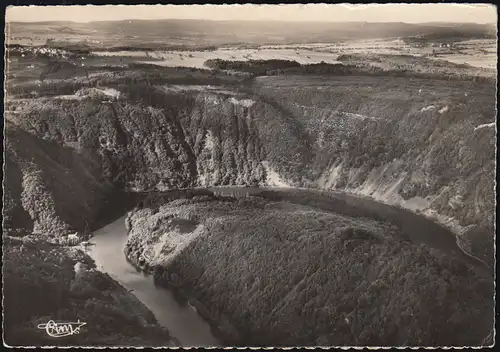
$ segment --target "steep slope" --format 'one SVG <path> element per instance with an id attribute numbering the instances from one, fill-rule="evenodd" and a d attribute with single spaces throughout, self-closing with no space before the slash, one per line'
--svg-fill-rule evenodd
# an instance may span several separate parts
<path id="1" fill-rule="evenodd" d="M 93 90 L 80 89 L 73 95 L 45 99 L 43 89 L 37 98 L 12 100 L 8 105 L 6 140 L 8 182 L 13 184 L 11 205 L 14 219 L 31 216 L 35 231 L 65 232 L 70 228 L 81 229 L 93 219 L 106 194 L 117 189 L 139 192 L 212 185 L 265 185 L 274 176 L 293 186 L 345 190 L 411 209 L 432 217 L 462 234 L 463 246 L 491 264 L 493 231 L 494 125 L 488 124 L 494 117 L 494 90 L 486 83 L 450 82 L 443 88 L 443 81 L 380 77 L 347 77 L 283 76 L 258 78 L 253 85 L 253 93 L 222 86 L 155 84 L 134 79 L 127 82 L 127 76 L 102 73 L 92 78 L 98 82 L 101 75 L 109 84 Z M 51 196 L 37 197 L 32 194 L 21 201 L 21 190 L 39 184 L 41 195 L 46 187 Z M 66 196 L 71 193 L 84 201 L 67 203 Z M 41 207 L 52 214 L 40 215 Z M 115 92 L 112 98 L 101 92 Z M 146 68 L 154 73 L 159 69 Z"/>
<path id="2" fill-rule="evenodd" d="M 418 211 L 451 227 L 459 235 L 461 246 L 491 265 L 494 210 L 494 87 L 484 82 L 452 82 L 390 77 L 274 76 L 247 81 L 212 73 L 139 65 L 117 70 L 89 68 L 88 75 L 70 76 L 74 66 L 68 65 L 52 79 L 50 71 L 42 83 L 30 70 L 23 79 L 8 83 L 9 100 L 6 105 L 6 145 L 4 230 L 24 229 L 59 243 L 66 233 L 97 227 L 97 216 L 109 210 L 120 191 L 136 193 L 202 186 L 245 185 L 282 185 L 347 191 Z M 233 202 L 210 198 L 149 205 L 133 213 L 127 226 L 132 233 L 127 255 L 139 265 L 155 267 L 160 278 L 163 270 L 177 275 L 163 278 L 170 283 L 177 277 L 177 285 L 203 304 L 217 324 L 227 321 L 233 339 L 272 343 L 271 331 L 284 343 L 325 344 L 476 344 L 490 327 L 491 288 L 453 258 L 403 241 L 398 231 L 380 222 L 274 202 Z M 236 337 L 232 325 L 250 335 Z M 302 280 L 307 288 L 291 289 Z M 411 333 L 396 330 L 404 324 Z M 240 317 L 252 318 L 249 326 Z M 355 305 L 367 310 L 355 313 Z M 354 315 L 359 323 L 351 324 Z M 174 215 L 180 209 L 186 213 Z"/>
<path id="3" fill-rule="evenodd" d="M 177 291 L 220 329 L 228 343 L 246 345 L 350 345 L 455 346 L 480 344 L 491 328 L 493 310 L 490 302 L 492 290 L 490 280 L 476 277 L 464 264 L 440 251 L 408 241 L 398 228 L 382 222 L 359 216 L 354 207 L 347 216 L 347 207 L 336 213 L 312 207 L 258 198 L 235 199 L 205 195 L 200 191 L 184 195 L 152 197 L 128 216 L 126 224 L 130 232 L 125 252 L 132 262 L 146 269 L 152 268 L 157 282 Z"/>
<path id="4" fill-rule="evenodd" d="M 259 77 L 255 90 L 260 94 L 274 100 L 302 124 L 311 141 L 314 158 L 302 169 L 308 181 L 298 184 L 304 187 L 344 190 L 417 211 L 428 216 L 453 229 L 470 251 L 474 249 L 468 244 L 470 236 L 474 231 L 474 240 L 482 244 L 475 247 L 474 253 L 492 265 L 493 257 L 494 187 L 495 163 L 495 124 L 487 124 L 495 119 L 495 88 L 487 84 L 468 82 L 440 82 L 429 80 L 394 78 L 337 77 L 329 78 L 292 76 L 294 77 Z M 278 156 L 270 156 L 270 165 L 283 179 L 294 180 L 298 175 L 287 172 Z"/>
<path id="5" fill-rule="evenodd" d="M 167 331 L 159 326 L 153 314 L 134 296 L 107 275 L 95 270 L 95 266 L 83 252 L 77 249 L 51 245 L 33 235 L 22 239 L 3 237 L 3 268 L 4 320 L 3 331 L 4 343 L 10 346 L 73 346 L 77 345 L 92 346 L 174 346 L 174 342 Z M 44 329 L 36 328 L 40 324 L 47 324 L 50 320 L 72 322 L 77 319 L 86 324 L 80 328 L 80 333 L 62 338 L 55 338 L 48 335 Z"/>
<path id="6" fill-rule="evenodd" d="M 6 144 L 7 148 L 7 179 L 13 191 L 7 196 L 12 206 L 5 210 L 13 228 L 26 226 L 23 216 L 27 211 L 36 232 L 57 234 L 68 231 L 70 227 L 82 230 L 86 222 L 91 222 L 99 210 L 105 196 L 117 189 L 139 192 L 210 185 L 262 185 L 266 182 L 262 162 L 265 152 L 262 146 L 281 148 L 285 155 L 293 152 L 299 144 L 287 124 L 278 119 L 260 124 L 256 117 L 260 114 L 279 116 L 270 106 L 232 94 L 204 91 L 178 91 L 164 87 L 134 86 L 118 86 L 124 98 L 117 101 L 102 101 L 102 96 L 78 95 L 68 98 L 55 97 L 49 100 L 43 98 L 11 101 L 10 108 L 16 112 L 7 114 Z M 284 132 L 288 145 L 283 145 L 278 141 L 260 141 L 261 129 Z M 149 98 L 149 105 L 143 104 Z"/>
<path id="7" fill-rule="evenodd" d="M 212 185 L 265 185 L 266 177 L 262 163 L 271 149 L 279 153 L 291 174 L 297 174 L 311 156 L 307 136 L 302 127 L 278 105 L 253 98 L 241 77 L 184 68 L 161 68 L 152 65 L 130 64 L 128 68 L 112 66 L 90 65 L 96 58 L 90 58 L 84 70 L 71 57 L 55 71 L 51 68 L 62 60 L 27 51 L 10 57 L 7 91 L 9 98 L 6 105 L 6 181 L 9 186 L 6 228 L 27 228 L 39 233 L 59 235 L 72 231 L 92 228 L 96 216 L 106 209 L 107 203 L 120 191 L 138 192 Z"/>
<path id="8" fill-rule="evenodd" d="M 143 191 L 215 185 L 262 185 L 281 178 L 278 184 L 350 191 L 421 212 L 454 229 L 461 236 L 462 246 L 492 264 L 494 149 L 494 88 L 487 82 L 428 80 L 407 78 L 385 77 L 291 75 L 257 78 L 253 83 L 219 73 L 211 74 L 197 70 L 160 68 L 150 65 L 131 65 L 128 71 L 88 67 L 87 76 L 74 65 L 65 65 L 62 69 L 50 74 L 38 85 L 28 79 L 33 75 L 10 80 L 8 87 L 14 99 L 7 103 L 7 178 L 12 187 L 7 215 L 29 227 L 24 220 L 29 213 L 35 231 L 63 232 L 73 228 L 80 230 L 91 222 L 107 194 L 117 190 Z M 69 204 L 64 199 L 69 193 L 83 200 Z M 21 190 L 39 185 L 39 190 L 25 193 Z M 32 195 L 37 192 L 49 192 L 43 199 Z M 15 98 L 24 96 L 34 89 L 36 93 L 32 98 Z M 93 88 L 85 88 L 86 79 Z"/>
<path id="9" fill-rule="evenodd" d="M 4 228 L 23 228 L 36 233 L 49 235 L 53 236 L 76 229 L 83 231 L 98 214 L 106 196 L 114 187 L 100 177 L 99 170 L 96 159 L 77 152 L 71 148 L 63 146 L 52 140 L 42 138 L 7 122 L 6 131 L 6 176 L 5 181 L 8 192 L 5 197 L 8 203 L 13 204 L 4 210 Z"/>

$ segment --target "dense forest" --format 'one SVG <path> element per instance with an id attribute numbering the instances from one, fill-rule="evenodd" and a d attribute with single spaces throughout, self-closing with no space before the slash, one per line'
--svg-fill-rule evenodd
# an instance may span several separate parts
<path id="1" fill-rule="evenodd" d="M 493 71 L 408 55 L 356 54 L 338 56 L 339 63 L 303 64 L 290 60 L 205 61 L 207 69 L 167 67 L 135 62 L 132 57 L 105 58 L 90 54 L 90 46 L 51 40 L 36 49 L 12 44 L 7 50 L 8 69 L 6 73 L 3 239 L 4 265 L 5 341 L 12 345 L 54 344 L 37 325 L 50 319 L 86 321 L 86 334 L 73 336 L 59 343 L 79 345 L 175 346 L 176 342 L 141 303 L 108 276 L 97 270 L 87 255 L 69 244 L 76 235 L 78 241 L 138 203 L 125 219 L 129 237 L 124 254 L 136 267 L 153 274 L 156 283 L 170 288 L 207 319 L 228 345 L 292 345 L 458 346 L 482 344 L 491 332 L 493 316 L 493 288 L 488 270 L 494 268 L 495 150 L 495 82 Z M 111 35 L 92 50 L 151 50 L 151 42 L 164 43 L 176 37 L 175 45 L 157 46 L 166 50 L 213 50 L 220 44 L 243 40 L 230 35 L 235 23 L 187 22 L 194 29 L 188 37 L 179 36 L 184 27 L 176 21 L 128 22 L 75 24 L 83 38 L 96 29 Z M 319 24 L 310 30 L 294 30 L 281 22 L 282 43 L 347 36 L 370 37 L 397 32 L 403 35 L 424 31 L 425 40 L 492 36 L 491 25 L 446 26 L 393 24 Z M 275 189 L 250 197 L 217 196 L 198 187 L 227 186 L 263 187 L 275 184 L 291 187 L 286 196 Z M 245 42 L 250 47 L 267 40 L 274 27 L 262 22 L 256 37 Z M 61 24 L 47 23 L 37 25 L 56 38 L 74 30 Z M 310 189 L 345 192 L 357 200 L 328 197 Z M 141 34 L 134 38 L 113 37 L 118 25 Z M 394 211 L 377 211 L 381 202 L 411 210 L 403 215 Z M 33 25 L 13 25 L 15 36 L 22 37 Z M 199 32 L 207 33 L 199 46 L 185 46 Z M 448 228 L 423 226 L 426 217 Z M 452 230 L 443 246 L 435 238 Z M 463 260 L 469 252 L 476 260 Z"/>
<path id="2" fill-rule="evenodd" d="M 4 343 L 10 346 L 71 345 L 96 346 L 174 346 L 176 342 L 171 339 L 168 332 L 158 325 L 153 315 L 136 297 L 129 294 L 126 289 L 119 285 L 106 274 L 96 270 L 92 261 L 80 250 L 50 244 L 35 236 L 11 237 L 3 237 L 3 266 L 4 320 Z M 76 317 L 87 324 L 81 327 L 82 332 L 62 339 L 55 339 L 47 335 L 46 331 L 36 327 L 40 324 L 47 324 L 50 320 L 74 322 Z M 81 269 L 74 269 L 77 262 Z"/>
<path id="3" fill-rule="evenodd" d="M 271 75 L 277 71 L 275 70 L 284 70 L 291 67 L 298 67 L 302 66 L 296 61 L 274 59 L 276 60 L 258 60 L 238 61 L 234 61 L 218 59 L 211 59 L 206 61 L 203 65 L 211 69 L 224 70 L 233 70 L 247 72 L 257 76 L 262 75 Z"/>
<path id="4" fill-rule="evenodd" d="M 493 128 L 475 128 L 494 121 L 494 105 L 488 103 L 494 100 L 492 86 L 473 82 L 463 83 L 445 92 L 437 81 L 395 79 L 377 80 L 377 85 L 365 78 L 314 78 L 295 76 L 291 78 L 258 79 L 253 92 L 279 106 L 297 121 L 311 142 L 308 147 L 313 150 L 305 168 L 298 168 L 306 181 L 300 184 L 305 187 L 347 190 L 398 205 L 411 207 L 411 199 L 424 199 L 420 212 L 432 215 L 433 211 L 458 220 L 461 227 L 476 226 L 473 237 L 480 247 L 489 250 L 473 252 L 493 266 L 493 258 L 494 190 L 493 186 L 495 142 Z M 289 173 L 278 153 L 270 149 L 267 158 L 279 174 L 291 181 L 298 175 Z M 462 232 L 465 241 L 468 232 Z"/>
<path id="5" fill-rule="evenodd" d="M 233 199 L 192 193 L 179 198 L 162 196 L 150 199 L 128 216 L 127 226 L 130 230 L 126 253 L 133 262 L 154 267 L 156 281 L 180 292 L 188 299 L 199 302 L 208 318 L 224 323 L 222 329 L 230 343 L 261 346 L 266 345 L 472 345 L 479 343 L 491 327 L 492 307 L 486 303 L 492 292 L 491 281 L 474 276 L 457 258 L 407 240 L 395 226 L 365 217 L 352 217 L 297 204 L 253 198 Z M 183 221 L 191 223 L 191 227 L 179 226 Z M 231 333 L 231 327 L 237 330 L 238 334 Z"/>
<path id="6" fill-rule="evenodd" d="M 258 60 L 236 61 L 217 59 L 209 59 L 203 64 L 212 70 L 245 72 L 253 76 L 298 75 L 367 76 L 384 77 L 399 77 L 461 81 L 469 81 L 494 83 L 494 78 L 491 70 L 456 64 L 445 61 L 434 60 L 407 55 L 355 54 L 337 56 L 338 63 L 328 63 L 324 62 L 309 64 L 301 64 L 296 61 L 282 60 Z"/>
<path id="7" fill-rule="evenodd" d="M 6 103 L 6 131 L 7 192 L 5 216 L 10 227 L 22 226 L 40 233 L 64 234 L 72 229 L 83 230 L 106 205 L 104 201 L 118 190 L 140 192 L 210 185 L 265 185 L 269 181 L 264 161 L 291 186 L 345 190 L 359 193 L 402 206 L 416 197 L 420 200 L 418 211 L 447 223 L 454 218 L 457 233 L 463 232 L 463 246 L 491 264 L 492 258 L 493 220 L 494 128 L 474 128 L 493 121 L 495 96 L 490 84 L 479 82 L 447 82 L 397 77 L 290 75 L 249 78 L 193 69 L 163 68 L 157 66 L 137 64 L 115 71 L 102 67 L 87 66 L 87 71 L 67 64 L 52 70 L 52 61 L 38 62 L 39 73 L 47 72 L 45 79 L 38 85 L 33 82 L 40 75 L 29 72 L 8 79 L 7 90 L 15 99 Z M 78 202 L 68 201 L 67 194 L 82 200 Z"/>

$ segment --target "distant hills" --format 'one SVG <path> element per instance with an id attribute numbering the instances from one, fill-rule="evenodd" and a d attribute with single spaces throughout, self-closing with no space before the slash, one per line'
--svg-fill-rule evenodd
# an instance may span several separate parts
<path id="1" fill-rule="evenodd" d="M 214 45 L 241 43 L 256 44 L 276 44 L 326 42 L 354 39 L 396 38 L 417 37 L 424 38 L 429 37 L 433 40 L 446 39 L 467 39 L 496 38 L 496 24 L 458 23 L 442 23 L 438 22 L 414 24 L 398 22 L 383 23 L 365 22 L 296 22 L 274 21 L 224 21 L 167 19 L 165 20 L 140 20 L 100 21 L 85 23 L 63 22 L 10 22 L 11 36 L 25 35 L 30 32 L 47 35 L 97 35 L 106 37 L 137 36 L 145 41 L 163 39 L 167 41 L 172 38 L 179 42 L 188 43 L 202 43 Z"/>

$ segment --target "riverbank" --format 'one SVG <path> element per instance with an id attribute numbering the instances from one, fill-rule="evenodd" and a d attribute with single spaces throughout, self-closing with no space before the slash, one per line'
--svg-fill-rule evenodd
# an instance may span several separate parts
<path id="1" fill-rule="evenodd" d="M 301 188 L 292 189 L 305 194 L 312 192 L 322 196 L 332 198 L 336 197 L 345 201 L 349 204 L 360 209 L 360 206 L 372 210 L 372 216 L 376 214 L 386 221 L 388 221 L 396 225 L 400 225 L 405 222 L 401 217 L 402 216 L 406 219 L 410 218 L 417 219 L 422 223 L 427 223 L 426 228 L 432 228 L 432 232 L 425 235 L 430 242 L 434 234 L 442 237 L 448 235 L 453 238 L 456 246 L 462 254 L 472 259 L 471 263 L 482 266 L 488 270 L 489 274 L 493 276 L 494 272 L 492 267 L 486 262 L 470 253 L 461 243 L 461 237 L 467 228 L 461 227 L 454 222 L 450 221 L 446 222 L 439 218 L 431 216 L 426 213 L 420 213 L 416 212 L 412 209 L 396 204 L 392 204 L 382 200 L 360 194 L 330 190 L 325 190 Z M 413 233 L 411 237 L 415 240 L 424 235 L 415 232 L 416 228 L 407 225 L 405 228 L 409 233 Z M 289 189 L 280 192 L 290 193 Z M 275 189 L 274 191 L 280 191 Z"/>
<path id="2" fill-rule="evenodd" d="M 461 236 L 467 229 L 456 224 L 456 221 L 445 221 L 439 217 L 432 216 L 426 213 L 415 212 L 413 209 L 361 194 L 351 192 L 313 188 L 295 187 L 250 187 L 228 186 L 179 188 L 171 191 L 157 192 L 152 193 L 148 196 L 142 195 L 142 200 L 146 200 L 145 207 L 151 205 L 151 199 L 156 199 L 155 207 L 162 203 L 158 199 L 165 201 L 186 195 L 193 191 L 198 191 L 200 195 L 210 195 L 239 198 L 252 196 L 263 197 L 272 197 L 273 192 L 276 195 L 280 194 L 280 199 L 294 202 L 298 204 L 308 205 L 307 196 L 306 200 L 291 196 L 293 192 L 301 192 L 302 195 L 313 194 L 324 197 L 323 201 L 327 200 L 327 204 L 315 204 L 325 210 L 332 210 L 346 214 L 357 214 L 357 216 L 367 216 L 390 222 L 396 225 L 403 223 L 397 217 L 402 214 L 425 222 L 433 228 L 433 232 L 437 232 L 441 236 L 450 236 L 461 253 L 487 269 L 492 276 L 494 273 L 493 268 L 488 263 L 469 252 L 461 243 Z M 407 231 L 414 232 L 414 228 L 406 226 Z M 412 239 L 417 239 L 421 234 L 415 234 Z M 426 235 L 430 239 L 433 235 Z"/>
<path id="3" fill-rule="evenodd" d="M 212 316 L 207 308 L 200 302 L 195 299 L 186 291 L 172 285 L 164 279 L 164 269 L 160 266 L 150 266 L 147 261 L 143 261 L 139 262 L 136 258 L 129 257 L 130 251 L 126 245 L 124 252 L 127 262 L 139 272 L 148 277 L 151 277 L 156 287 L 165 289 L 173 293 L 173 297 L 178 304 L 183 307 L 189 307 L 195 311 L 199 316 L 209 324 L 212 335 L 224 346 L 228 345 L 233 346 L 242 346 L 239 333 L 230 323 L 227 319 L 217 320 Z"/>
<path id="4" fill-rule="evenodd" d="M 402 204 L 388 202 L 387 200 L 382 197 L 378 197 L 368 196 L 358 192 L 358 193 L 342 191 L 326 191 L 322 190 L 319 192 L 331 192 L 338 195 L 347 194 L 351 197 L 355 197 L 361 200 L 367 200 L 374 202 L 381 203 L 385 205 L 404 210 L 413 214 L 424 218 L 432 222 L 453 234 L 457 245 L 464 254 L 480 262 L 493 273 L 493 269 L 492 265 L 472 254 L 470 248 L 466 248 L 466 240 L 467 232 L 475 227 L 474 225 L 466 226 L 462 226 L 457 219 L 447 217 L 432 211 L 420 211 L 405 205 L 405 202 Z M 491 258 L 491 262 L 494 263 L 494 258 Z M 305 190 L 309 190 L 306 188 L 299 188 Z"/>
<path id="5" fill-rule="evenodd" d="M 211 332 L 209 324 L 185 303 L 179 301 L 172 290 L 156 286 L 151 275 L 153 268 L 129 261 L 124 252 L 127 235 L 125 224 L 125 215 L 118 218 L 95 232 L 92 241 L 96 244 L 88 249 L 88 254 L 94 259 L 97 266 L 100 270 L 110 275 L 140 300 L 148 309 L 152 311 L 159 324 L 168 330 L 171 336 L 178 341 L 178 346 L 187 347 L 210 346 L 220 346 L 219 340 Z"/>
<path id="6" fill-rule="evenodd" d="M 328 197 L 333 201 L 334 198 L 342 199 L 350 202 L 354 207 L 358 206 L 357 213 L 363 213 L 359 207 L 360 204 L 367 205 L 368 203 L 374 205 L 376 209 L 381 210 L 381 206 L 385 207 L 385 212 L 384 219 L 393 223 L 398 224 L 397 216 L 391 215 L 390 209 L 394 209 L 399 214 L 403 213 L 416 218 L 421 218 L 433 224 L 438 232 L 446 232 L 453 236 L 455 243 L 463 254 L 478 262 L 489 270 L 490 274 L 493 275 L 494 271 L 490 265 L 467 250 L 462 243 L 464 234 L 469 227 L 460 226 L 456 220 L 452 219 L 445 219 L 445 217 L 432 215 L 426 212 L 415 212 L 415 210 L 399 204 L 390 203 L 383 199 L 376 198 L 361 194 L 347 191 L 330 190 L 315 188 L 293 187 L 250 187 L 246 188 L 240 187 L 222 187 L 210 187 L 209 189 L 217 195 L 244 197 L 252 195 L 261 197 L 264 191 L 273 192 L 282 192 L 287 193 L 296 192 L 313 193 L 322 196 Z M 380 216 L 372 211 L 368 216 Z M 336 207 L 337 211 L 342 211 L 340 208 Z M 368 214 L 366 208 L 363 214 Z M 307 204 L 303 200 L 300 204 Z M 331 202 L 329 206 L 334 206 Z M 411 231 L 413 229 L 407 228 Z"/>
<path id="7" fill-rule="evenodd" d="M 240 343 L 253 346 L 328 345 L 479 345 L 491 328 L 488 317 L 491 313 L 491 282 L 480 274 L 465 260 L 452 235 L 427 220 L 406 212 L 400 217 L 402 210 L 384 205 L 358 207 L 356 202 L 322 197 L 312 192 L 305 194 L 296 190 L 258 190 L 256 194 L 250 189 L 226 188 L 218 196 L 198 195 L 192 190 L 178 199 L 170 197 L 168 191 L 153 197 L 130 213 L 127 219 L 129 256 L 132 261 L 154 267 L 154 280 L 176 290 L 214 325 L 226 320 L 240 333 Z M 414 332 L 408 335 L 399 333 L 401 326 Z M 385 220 L 393 218 L 403 221 L 397 226 Z M 377 331 L 386 331 L 385 336 L 374 335 L 374 323 Z M 242 193 L 242 197 L 230 198 L 231 193 Z M 191 224 L 189 229 L 181 226 L 185 221 Z M 432 329 L 428 327 L 429 318 L 433 323 Z M 183 242 L 181 250 L 174 249 Z M 476 328 L 470 329 L 472 321 Z"/>
<path id="8" fill-rule="evenodd" d="M 128 346 L 132 347 L 153 346 L 169 346 L 173 347 L 178 345 L 166 329 L 160 327 L 153 314 L 132 294 L 108 275 L 97 270 L 91 258 L 77 248 L 50 244 L 33 236 L 18 238 L 3 236 L 4 280 L 4 342 L 9 346 Z M 46 324 L 51 320 L 58 322 L 74 322 L 79 321 L 85 323 L 78 334 L 57 338 L 49 336 L 44 329 L 39 329 L 38 325 Z"/>
<path id="9" fill-rule="evenodd" d="M 146 276 L 151 276 L 156 287 L 166 289 L 172 292 L 174 299 L 180 306 L 189 307 L 195 311 L 201 318 L 209 324 L 212 335 L 219 341 L 222 346 L 242 347 L 247 346 L 242 340 L 241 333 L 233 326 L 228 318 L 223 316 L 215 317 L 211 313 L 209 309 L 199 301 L 195 299 L 193 295 L 187 290 L 174 285 L 168 279 L 167 269 L 158 265 L 150 266 L 148 260 L 143 260 L 139 261 L 137 257 L 130 256 L 131 252 L 130 247 L 126 246 L 124 252 L 127 262 L 137 270 Z"/>
<path id="10" fill-rule="evenodd" d="M 213 335 L 220 341 L 222 346 L 244 347 L 246 345 L 242 341 L 240 332 L 232 325 L 227 317 L 221 317 L 215 318 L 211 313 L 209 309 L 199 301 L 194 298 L 190 292 L 179 287 L 176 287 L 170 284 L 164 277 L 162 268 L 158 267 L 153 274 L 153 278 L 156 286 L 165 288 L 173 292 L 176 299 L 179 304 L 186 305 L 192 309 L 210 325 L 210 329 Z"/>

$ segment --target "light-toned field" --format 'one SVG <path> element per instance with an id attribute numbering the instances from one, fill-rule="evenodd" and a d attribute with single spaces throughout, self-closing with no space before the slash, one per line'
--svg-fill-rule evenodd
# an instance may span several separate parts
<path id="1" fill-rule="evenodd" d="M 497 63 L 497 54 L 490 54 L 468 55 L 462 55 L 456 54 L 458 55 L 446 55 L 435 57 L 429 56 L 430 59 L 446 60 L 447 61 L 458 64 L 466 64 L 472 66 L 481 68 L 496 69 Z"/>
<path id="2" fill-rule="evenodd" d="M 466 64 L 477 67 L 496 69 L 497 63 L 497 42 L 494 40 L 467 40 L 467 41 L 454 42 L 454 48 L 442 54 L 441 55 L 438 51 L 437 56 L 428 55 L 429 58 L 443 59 L 458 64 Z"/>
<path id="3" fill-rule="evenodd" d="M 456 37 L 441 36 L 442 40 L 423 39 L 405 32 L 394 31 L 390 38 L 385 33 L 378 39 L 357 39 L 357 32 L 367 30 L 354 27 L 353 36 L 332 33 L 329 39 L 322 41 L 322 36 L 311 36 L 311 44 L 302 40 L 292 41 L 300 36 L 290 34 L 289 31 L 268 33 L 257 41 L 255 36 L 259 29 L 252 29 L 248 33 L 227 31 L 219 29 L 214 32 L 205 27 L 210 24 L 187 23 L 183 28 L 179 22 L 165 27 L 155 23 L 148 26 L 136 23 L 122 23 L 115 25 L 95 23 L 91 25 L 83 23 L 35 23 L 27 25 L 12 25 L 6 27 L 6 36 L 8 44 L 17 44 L 29 46 L 41 46 L 46 45 L 54 47 L 88 48 L 94 50 L 94 55 L 121 58 L 128 57 L 138 61 L 173 67 L 189 67 L 204 68 L 204 61 L 211 59 L 234 60 L 268 60 L 272 59 L 295 60 L 301 64 L 328 63 L 335 63 L 339 55 L 358 53 L 363 54 L 408 55 L 440 59 L 459 64 L 466 64 L 476 67 L 495 69 L 497 61 L 497 48 L 496 39 L 476 39 L 462 40 Z M 201 51 L 210 46 L 213 51 Z M 133 50 L 129 51 L 116 51 L 120 48 Z M 147 53 L 141 49 L 147 50 L 158 49 Z M 131 27 L 126 32 L 124 25 Z M 187 51 L 190 47 L 194 51 Z"/>
<path id="4" fill-rule="evenodd" d="M 172 67 L 182 66 L 187 67 L 206 68 L 203 63 L 210 59 L 217 59 L 241 61 L 252 60 L 270 60 L 274 59 L 287 60 L 294 60 L 302 64 L 310 64 L 323 62 L 330 63 L 337 63 L 337 55 L 327 52 L 303 50 L 281 49 L 220 49 L 213 51 L 193 51 L 189 52 L 183 51 L 173 51 L 143 52 L 145 51 L 94 52 L 94 55 L 101 56 L 120 56 L 137 58 L 140 62 Z"/>
<path id="5" fill-rule="evenodd" d="M 204 68 L 204 61 L 211 59 L 234 60 L 242 61 L 249 60 L 265 60 L 276 59 L 296 61 L 301 64 L 328 63 L 337 63 L 338 56 L 343 54 L 364 53 L 398 55 L 408 55 L 448 61 L 459 64 L 466 64 L 476 67 L 495 69 L 497 63 L 496 44 L 494 40 L 473 40 L 455 43 L 453 48 L 440 48 L 438 43 L 433 46 L 417 47 L 410 45 L 399 39 L 383 40 L 366 40 L 332 43 L 295 44 L 279 45 L 266 45 L 253 49 L 234 47 L 220 48 L 214 51 L 156 51 L 152 52 L 138 51 L 96 51 L 93 55 L 102 56 L 110 56 L 134 58 L 142 62 L 173 67 L 182 66 L 189 67 Z"/>

